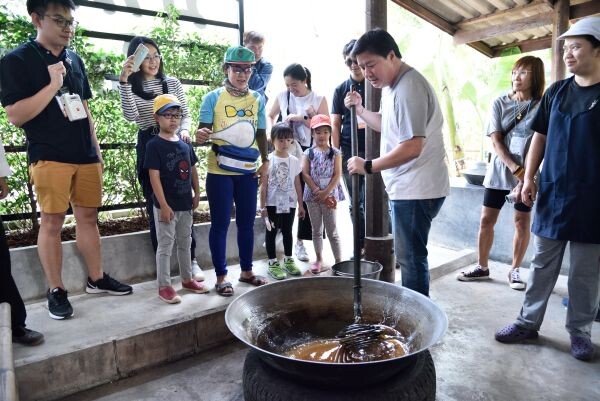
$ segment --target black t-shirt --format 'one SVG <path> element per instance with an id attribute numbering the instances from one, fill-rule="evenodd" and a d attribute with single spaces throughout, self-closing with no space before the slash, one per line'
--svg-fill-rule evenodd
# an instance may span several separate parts
<path id="1" fill-rule="evenodd" d="M 173 211 L 190 211 L 192 208 L 192 167 L 196 164 L 198 160 L 192 146 L 180 140 L 176 141 L 169 141 L 164 139 L 159 136 L 156 136 L 147 143 L 146 150 L 144 168 L 155 170 L 159 170 L 161 183 L 166 201 Z M 160 208 L 160 205 L 154 194 L 153 199 L 155 207 Z"/>
<path id="2" fill-rule="evenodd" d="M 532 123 L 531 128 L 538 133 L 546 135 L 549 127 L 550 115 L 552 102 L 561 86 L 567 81 L 566 86 L 562 92 L 559 108 L 560 111 L 566 114 L 573 115 L 595 107 L 600 107 L 600 83 L 585 87 L 581 87 L 575 81 L 573 76 L 565 80 L 558 81 L 551 85 L 546 91 L 543 96 L 537 113 Z"/>
<path id="3" fill-rule="evenodd" d="M 350 109 L 344 105 L 344 99 L 347 93 L 351 91 L 351 86 L 356 85 L 356 91 L 362 96 L 362 104 L 364 107 L 365 97 L 365 81 L 361 82 L 354 81 L 351 77 L 337 87 L 334 92 L 331 113 L 341 115 L 342 119 L 340 146 L 342 149 L 351 149 L 351 127 Z M 365 129 L 358 129 L 358 136 L 359 142 L 358 146 L 359 154 L 364 155 L 365 149 Z"/>
<path id="4" fill-rule="evenodd" d="M 72 50 L 64 49 L 57 58 L 33 39 L 6 54 L 0 61 L 0 101 L 4 107 L 33 96 L 50 83 L 50 78 L 47 67 L 60 61 L 64 63 L 67 73 L 63 83 L 71 93 L 79 94 L 83 101 L 92 97 L 83 62 Z M 38 115 L 23 125 L 28 142 L 28 154 L 30 163 L 42 160 L 79 164 L 94 163 L 100 161 L 92 142 L 88 118 L 71 122 L 63 114 L 56 100 L 52 99 Z"/>

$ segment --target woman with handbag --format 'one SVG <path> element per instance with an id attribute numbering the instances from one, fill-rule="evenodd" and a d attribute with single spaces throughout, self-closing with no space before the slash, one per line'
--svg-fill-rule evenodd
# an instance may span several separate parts
<path id="1" fill-rule="evenodd" d="M 328 105 L 325 97 L 318 94 L 312 90 L 310 70 L 295 62 L 284 69 L 284 79 L 287 90 L 278 94 L 269 113 L 269 118 L 272 126 L 274 124 L 278 116 L 281 115 L 282 122 L 288 123 L 293 128 L 295 141 L 299 143 L 303 152 L 310 147 L 311 139 L 310 119 L 318 114 L 329 115 Z M 307 213 L 304 219 L 300 219 L 298 223 L 297 240 L 295 247 L 295 253 L 298 259 L 307 262 L 309 258 L 303 243 L 304 240 L 312 240 L 312 230 L 310 218 Z M 301 180 L 303 191 L 305 183 Z M 306 203 L 304 207 L 306 211 Z"/>
<path id="2" fill-rule="evenodd" d="M 259 93 L 249 89 L 248 84 L 255 58 L 254 53 L 245 47 L 238 46 L 228 48 L 225 54 L 223 68 L 226 77 L 222 86 L 204 95 L 200 113 L 200 124 L 196 134 L 196 142 L 203 143 L 209 139 L 212 134 L 239 126 L 251 124 L 250 135 L 255 134 L 255 139 L 249 147 L 239 147 L 228 143 L 221 139 L 212 138 L 212 149 L 207 156 L 207 168 L 206 189 L 211 217 L 211 226 L 209 234 L 209 245 L 217 279 L 215 287 L 218 294 L 227 297 L 233 295 L 233 285 L 227 279 L 226 242 L 232 211 L 232 206 L 235 202 L 235 216 L 237 228 L 237 242 L 241 269 L 240 282 L 258 286 L 268 283 L 265 277 L 253 274 L 252 265 L 254 242 L 254 224 L 257 206 L 258 177 L 267 179 L 269 161 L 267 153 L 266 123 L 264 99 Z M 257 168 L 259 156 L 262 164 Z"/>
<path id="3" fill-rule="evenodd" d="M 530 235 L 531 208 L 524 204 L 521 199 L 521 189 L 523 184 L 525 159 L 533 134 L 530 124 L 538 108 L 544 89 L 544 66 L 541 59 L 531 56 L 525 56 L 516 61 L 511 72 L 512 91 L 496 99 L 493 104 L 491 117 L 488 125 L 487 134 L 492 140 L 495 154 L 487 170 L 483 185 L 485 189 L 478 240 L 478 265 L 468 271 L 461 272 L 456 278 L 461 281 L 476 281 L 490 279 L 488 265 L 489 254 L 493 243 L 494 227 L 502 207 L 507 200 L 514 203 L 515 229 L 512 266 L 508 276 L 508 281 L 511 288 L 518 290 L 525 290 L 525 283 L 521 280 L 519 268 L 528 246 Z"/>

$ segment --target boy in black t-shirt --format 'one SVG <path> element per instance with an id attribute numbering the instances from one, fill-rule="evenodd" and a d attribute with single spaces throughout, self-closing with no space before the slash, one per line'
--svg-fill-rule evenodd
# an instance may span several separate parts
<path id="1" fill-rule="evenodd" d="M 153 105 L 154 117 L 161 132 L 147 143 L 144 167 L 148 169 L 153 192 L 154 213 L 157 235 L 158 247 L 156 252 L 157 278 L 159 290 L 159 298 L 168 303 L 180 303 L 181 299 L 171 285 L 170 270 L 170 262 L 173 243 L 177 242 L 177 254 L 183 288 L 195 293 L 204 293 L 209 292 L 203 285 L 192 278 L 190 247 L 193 210 L 199 205 L 199 187 L 197 171 L 195 165 L 198 160 L 191 145 L 183 142 L 177 134 L 182 116 L 180 103 L 177 97 L 171 94 L 165 94 L 155 97 Z"/>

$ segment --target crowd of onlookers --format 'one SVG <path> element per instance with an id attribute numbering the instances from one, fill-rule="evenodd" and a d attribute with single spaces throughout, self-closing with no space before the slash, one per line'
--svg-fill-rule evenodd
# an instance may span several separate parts
<path id="1" fill-rule="evenodd" d="M 358 174 L 358 199 L 350 199 L 350 209 L 358 207 L 359 249 L 364 248 L 364 175 L 380 173 L 388 196 L 394 246 L 403 286 L 429 296 L 427 241 L 431 225 L 450 190 L 442 132 L 443 117 L 435 92 L 423 74 L 404 62 L 393 36 L 381 29 L 374 29 L 345 45 L 342 54 L 350 76 L 335 89 L 331 111 L 325 97 L 312 89 L 310 69 L 294 62 L 283 71 L 285 90 L 278 93 L 268 113 L 266 90 L 274 68 L 262 56 L 265 39 L 259 32 L 245 32 L 243 46 L 228 47 L 223 59 L 224 83 L 204 96 L 198 122 L 193 122 L 180 80 L 165 74 L 160 48 L 153 39 L 139 36 L 131 40 L 119 79 L 119 90 L 124 118 L 137 124 L 137 174 L 145 199 L 152 244 L 156 255 L 158 297 L 168 303 L 182 302 L 171 283 L 170 258 L 175 245 L 183 290 L 200 294 L 208 292 L 203 272 L 195 258 L 196 240 L 193 228 L 193 212 L 200 200 L 197 163 L 207 165 L 206 190 L 211 219 L 208 242 L 216 275 L 215 293 L 228 297 L 234 294 L 234 285 L 229 281 L 225 249 L 234 204 L 241 282 L 256 286 L 267 284 L 267 278 L 253 272 L 254 225 L 257 208 L 265 222 L 269 277 L 276 280 L 304 274 L 294 260 L 310 261 L 303 241 L 312 241 L 316 257 L 307 272 L 317 275 L 329 268 L 323 264 L 323 237 L 329 238 L 335 262 L 341 261 L 340 239 L 336 227 L 336 204 L 345 199 L 342 180 L 352 195 L 352 174 Z M 564 62 L 572 77 L 554 83 L 544 92 L 544 65 L 538 57 L 524 56 L 513 65 L 510 89 L 494 101 L 487 129 L 495 154 L 487 172 L 478 243 L 479 264 L 457 276 L 463 282 L 489 279 L 488 260 L 498 214 L 507 201 L 514 204 L 515 228 L 512 266 L 507 279 L 511 289 L 526 290 L 523 306 L 515 323 L 496 331 L 495 339 L 506 344 L 537 338 L 551 291 L 559 274 L 565 247 L 570 246 L 569 296 L 566 327 L 571 337 L 571 354 L 577 359 L 590 360 L 595 352 L 590 333 L 600 302 L 600 146 L 597 133 L 600 115 L 600 16 L 581 19 L 556 40 L 564 40 Z M 60 233 L 69 204 L 76 218 L 77 244 L 88 270 L 86 293 L 132 294 L 132 287 L 116 280 L 103 270 L 96 209 L 101 205 L 103 161 L 87 101 L 92 97 L 83 60 L 69 48 L 76 24 L 72 14 L 76 4 L 71 0 L 28 0 L 27 9 L 38 35 L 5 55 L 0 62 L 0 100 L 10 122 L 25 131 L 30 174 L 41 212 L 38 253 L 48 284 L 47 300 L 50 317 L 59 320 L 74 316 L 63 281 Z M 42 334 L 25 327 L 26 310 L 10 272 L 10 256 L 2 226 L 0 242 L 2 300 L 12 303 L 13 341 L 34 346 L 44 340 Z M 380 157 L 367 159 L 365 151 L 365 127 L 381 134 Z M 383 91 L 379 110 L 369 110 L 364 103 L 366 81 Z M 530 226 L 534 236 L 534 252 L 527 284 L 521 278 L 520 269 L 530 237 Z M 9 194 L 6 178 L 11 172 L 0 145 L 0 199 Z M 192 142 L 210 147 L 205 160 L 198 160 Z M 275 244 L 279 231 L 283 237 L 284 260 L 277 260 Z M 357 154 L 352 154 L 352 126 L 357 126 Z M 294 245 L 293 225 L 297 214 L 299 221 Z M 536 209 L 532 226 L 530 216 L 535 201 Z M 351 123 L 353 109 L 358 119 Z"/>

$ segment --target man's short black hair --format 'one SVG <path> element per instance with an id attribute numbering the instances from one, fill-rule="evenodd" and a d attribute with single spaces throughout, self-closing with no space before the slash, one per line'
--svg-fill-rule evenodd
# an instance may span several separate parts
<path id="1" fill-rule="evenodd" d="M 356 42 L 356 39 L 353 39 L 350 41 L 344 46 L 343 51 L 343 56 L 345 57 L 351 54 L 352 51 Z"/>
<path id="2" fill-rule="evenodd" d="M 393 51 L 397 58 L 401 58 L 401 54 L 397 44 L 393 37 L 386 31 L 380 28 L 375 28 L 362 35 L 354 45 L 351 55 L 354 59 L 358 55 L 367 52 L 375 54 L 385 58 L 390 53 L 388 52 Z"/>
<path id="3" fill-rule="evenodd" d="M 73 0 L 27 0 L 26 4 L 28 13 L 30 15 L 33 13 L 44 14 L 48 7 L 48 6 L 52 4 L 70 9 L 71 10 L 75 10 L 76 6 Z"/>

